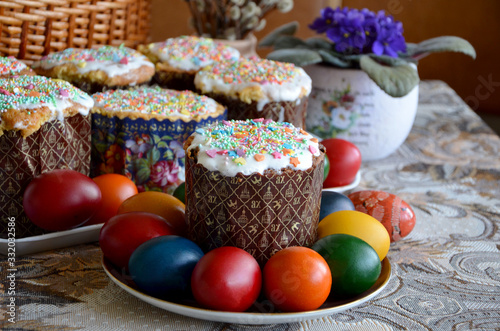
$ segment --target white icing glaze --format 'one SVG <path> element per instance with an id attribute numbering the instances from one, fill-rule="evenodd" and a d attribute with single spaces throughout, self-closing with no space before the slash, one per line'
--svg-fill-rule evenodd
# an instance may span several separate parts
<path id="1" fill-rule="evenodd" d="M 167 63 L 171 67 L 186 71 L 195 71 L 219 61 L 223 60 L 228 61 L 232 61 L 237 60 L 240 56 L 239 51 L 232 47 L 226 46 L 215 41 L 209 38 L 203 38 L 191 36 L 183 36 L 176 38 L 170 38 L 163 42 L 155 43 L 149 45 L 150 52 L 157 56 L 161 62 Z"/>
<path id="2" fill-rule="evenodd" d="M 312 80 L 303 69 L 299 67 L 295 67 L 295 69 L 290 80 L 279 83 L 270 83 L 264 84 L 253 81 L 247 81 L 245 75 L 241 74 L 241 81 L 228 83 L 224 81 L 223 77 L 219 75 L 214 75 L 212 70 L 218 70 L 217 65 L 213 66 L 201 71 L 196 74 L 194 82 L 196 87 L 206 93 L 214 92 L 233 96 L 238 95 L 245 90 L 256 86 L 262 92 L 262 96 L 257 102 L 257 108 L 260 112 L 266 104 L 270 102 L 295 101 L 299 100 L 303 96 L 307 96 L 311 93 Z"/>
<path id="3" fill-rule="evenodd" d="M 148 66 L 154 68 L 154 64 L 145 56 L 135 51 L 130 49 L 131 54 L 135 55 L 127 57 L 128 63 L 126 64 L 111 60 L 103 60 L 85 61 L 85 66 L 78 65 L 81 61 L 69 59 L 60 59 L 50 58 L 33 63 L 32 67 L 35 68 L 40 67 L 46 70 L 49 70 L 57 66 L 72 63 L 76 65 L 77 73 L 84 74 L 94 71 L 100 70 L 105 72 L 110 77 L 127 74 L 128 73 L 143 66 Z"/>
<path id="4" fill-rule="evenodd" d="M 77 89 L 67 82 L 59 80 L 55 80 L 40 76 L 23 76 L 12 80 L 1 80 L 4 94 L 0 95 L 0 113 L 10 109 L 21 110 L 36 109 L 42 107 L 46 107 L 51 111 L 51 116 L 47 121 L 58 120 L 64 123 L 64 110 L 70 107 L 76 106 L 78 113 L 84 116 L 88 115 L 94 104 L 93 99 L 87 94 Z M 14 128 L 21 129 L 26 128 L 26 124 L 22 122 L 14 123 Z M 36 97 L 29 96 L 32 91 L 40 94 Z M 60 93 L 62 89 L 67 93 Z M 25 87 L 31 85 L 30 89 Z M 11 93 L 7 96 L 5 92 Z"/>
<path id="5" fill-rule="evenodd" d="M 276 158 L 270 153 L 260 154 L 264 156 L 263 161 L 258 162 L 250 152 L 244 156 L 245 164 L 241 165 L 234 161 L 238 156 L 223 155 L 215 152 L 226 150 L 213 145 L 217 142 L 217 138 L 208 137 L 205 130 L 202 134 L 200 129 L 193 133 L 194 139 L 187 149 L 200 148 L 197 157 L 198 163 L 201 164 L 210 171 L 218 171 L 225 176 L 233 177 L 238 173 L 245 175 L 249 175 L 253 173 L 258 173 L 263 174 L 265 170 L 271 169 L 279 173 L 285 168 L 289 167 L 295 170 L 307 170 L 313 165 L 313 156 L 319 156 L 321 153 L 319 149 L 319 144 L 313 136 L 306 132 L 295 127 L 291 138 L 281 140 L 278 145 L 282 147 L 288 143 L 293 143 L 295 139 L 305 139 L 306 143 L 295 149 L 294 157 L 296 157 L 300 163 L 296 166 L 291 163 L 291 155 L 281 155 L 281 158 Z M 258 136 L 253 136 L 250 140 L 254 139 Z M 201 130 L 215 126 L 212 125 Z M 288 123 L 278 123 L 289 125 Z"/>

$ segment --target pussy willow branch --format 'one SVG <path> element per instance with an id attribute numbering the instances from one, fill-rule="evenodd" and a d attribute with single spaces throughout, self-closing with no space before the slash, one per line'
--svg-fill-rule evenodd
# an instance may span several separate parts
<path id="1" fill-rule="evenodd" d="M 240 9 L 244 8 L 252 1 L 261 9 L 261 14 L 257 17 L 258 21 L 257 25 L 272 11 L 277 9 L 277 4 L 268 5 L 262 4 L 262 0 L 246 0 L 239 6 L 235 4 L 230 0 L 201 0 L 204 5 L 203 11 L 200 12 L 196 0 L 186 0 L 193 17 L 195 29 L 199 35 L 209 35 L 214 38 L 225 38 L 225 32 L 232 28 L 234 29 L 235 37 L 239 39 L 245 38 L 250 32 L 254 31 L 256 26 L 248 27 L 248 25 L 255 16 L 251 16 L 244 19 L 233 20 L 228 17 L 227 12 L 233 5 Z"/>

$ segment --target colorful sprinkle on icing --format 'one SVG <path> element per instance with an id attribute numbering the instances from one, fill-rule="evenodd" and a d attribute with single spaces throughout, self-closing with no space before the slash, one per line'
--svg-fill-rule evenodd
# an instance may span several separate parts
<path id="1" fill-rule="evenodd" d="M 291 63 L 280 62 L 264 59 L 257 59 L 251 60 L 246 58 L 242 58 L 238 61 L 229 61 L 219 62 L 210 67 L 203 70 L 202 74 L 211 79 L 219 79 L 228 84 L 256 83 L 262 85 L 272 84 L 273 85 L 280 85 L 284 83 L 291 82 L 299 73 L 298 67 Z"/>
<path id="2" fill-rule="evenodd" d="M 302 68 L 298 67 L 291 63 L 280 62 L 264 59 L 257 59 L 241 58 L 236 61 L 224 61 L 218 62 L 197 72 L 194 81 L 196 88 L 206 93 L 216 93 L 238 98 L 246 103 L 257 102 L 257 110 L 261 111 L 268 102 L 279 102 L 286 101 L 298 103 L 300 99 L 310 94 L 312 86 L 312 80 Z"/>
<path id="3" fill-rule="evenodd" d="M 82 63 L 98 61 L 100 62 L 109 61 L 119 63 L 124 59 L 137 58 L 143 58 L 142 54 L 132 49 L 123 46 L 117 47 L 109 46 L 105 45 L 97 49 L 79 49 L 69 48 L 59 52 L 52 53 L 42 58 L 40 62 L 71 62 Z"/>
<path id="4" fill-rule="evenodd" d="M 198 162 L 212 171 L 219 171 L 227 176 L 232 176 L 241 171 L 245 176 L 255 172 L 263 173 L 267 169 L 274 169 L 278 171 L 287 167 L 304 170 L 311 167 L 313 158 L 320 155 L 318 144 L 311 141 L 311 135 L 287 122 L 277 122 L 258 119 L 257 120 L 235 121 L 224 121 L 205 127 L 194 134 L 194 138 L 189 148 L 199 147 Z"/>
<path id="5" fill-rule="evenodd" d="M 80 72 L 87 72 L 97 70 L 103 70 L 110 76 L 121 74 L 140 67 L 144 65 L 154 67 L 154 65 L 141 53 L 133 49 L 122 46 L 116 47 L 106 45 L 96 49 L 81 49 L 69 48 L 59 52 L 52 53 L 33 63 L 32 67 L 36 68 L 40 67 L 46 69 L 50 69 L 56 66 L 68 63 L 72 63 L 78 67 Z"/>
<path id="6" fill-rule="evenodd" d="M 93 94 L 93 98 L 95 102 L 95 107 L 112 112 L 136 112 L 148 114 L 154 114 L 162 116 L 179 116 L 193 118 L 216 112 L 217 108 L 217 103 L 212 99 L 206 96 L 200 95 L 190 91 L 179 91 L 164 89 L 157 87 L 143 87 L 129 90 L 110 90 L 105 92 Z M 200 132 L 199 128 L 196 132 Z"/>
<path id="7" fill-rule="evenodd" d="M 0 85 L 3 91 L 0 91 L 0 113 L 4 112 L 8 109 L 21 109 L 47 106 L 52 109 L 56 110 L 65 104 L 65 100 L 71 100 L 90 108 L 93 104 L 92 100 L 87 94 L 65 81 L 38 76 L 21 76 L 15 79 L 0 79 Z M 66 106 L 70 106 L 68 103 Z"/>
<path id="8" fill-rule="evenodd" d="M 0 76 L 9 76 L 18 74 L 18 73 L 27 68 L 27 66 L 13 57 L 0 57 Z"/>
<path id="9" fill-rule="evenodd" d="M 201 68 L 218 62 L 238 59 L 240 55 L 236 49 L 215 41 L 212 39 L 193 36 L 183 36 L 175 38 L 170 38 L 163 42 L 153 43 L 149 45 L 149 51 L 156 55 L 161 61 L 169 63 L 173 67 L 185 70 L 198 70 Z"/>

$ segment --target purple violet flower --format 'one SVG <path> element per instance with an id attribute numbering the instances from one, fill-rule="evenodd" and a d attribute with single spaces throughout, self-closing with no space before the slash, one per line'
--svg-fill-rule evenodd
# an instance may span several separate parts
<path id="1" fill-rule="evenodd" d="M 379 55 L 388 55 L 393 57 L 397 57 L 399 52 L 406 52 L 406 44 L 402 34 L 403 30 L 402 23 L 394 20 L 391 15 L 386 16 L 382 10 L 376 14 L 368 9 L 359 10 L 339 7 L 335 9 L 328 7 L 321 10 L 321 16 L 314 21 L 309 27 L 319 33 L 326 33 L 326 36 L 333 42 L 335 51 L 345 54 L 354 54 L 373 53 Z"/>
<path id="2" fill-rule="evenodd" d="M 406 52 L 406 45 L 405 40 L 403 36 L 403 27 L 401 22 L 394 20 L 392 16 L 385 16 L 384 12 L 380 11 L 377 15 L 378 20 L 379 24 L 379 31 L 377 37 L 372 46 L 372 50 L 374 54 L 379 55 L 387 55 L 393 57 L 398 57 L 398 51 L 402 52 Z"/>

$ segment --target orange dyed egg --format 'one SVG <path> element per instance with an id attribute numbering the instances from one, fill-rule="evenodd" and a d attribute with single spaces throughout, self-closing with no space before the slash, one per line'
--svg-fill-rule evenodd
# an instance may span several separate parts
<path id="1" fill-rule="evenodd" d="M 166 193 L 153 191 L 145 191 L 132 196 L 123 202 L 118 209 L 118 214 L 122 214 L 130 212 L 149 212 L 163 217 L 175 230 L 178 235 L 183 236 L 186 234 L 187 226 L 185 220 L 185 204 L 172 195 Z"/>
<path id="2" fill-rule="evenodd" d="M 414 212 L 410 205 L 396 195 L 382 191 L 366 190 L 352 193 L 348 195 L 349 199 L 354 203 L 355 210 L 368 214 L 381 222 L 389 233 L 391 242 L 397 241 L 405 237 L 413 230 L 416 221 L 416 217 Z"/>

